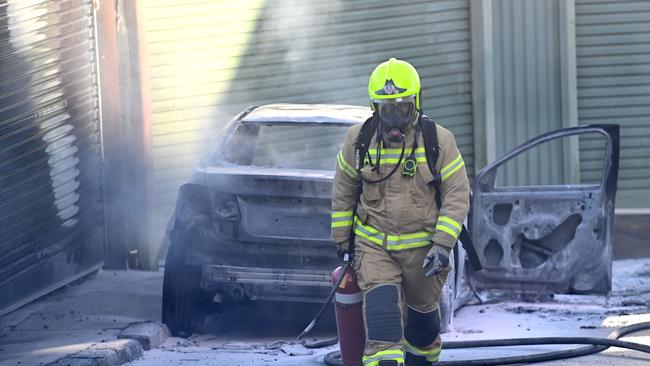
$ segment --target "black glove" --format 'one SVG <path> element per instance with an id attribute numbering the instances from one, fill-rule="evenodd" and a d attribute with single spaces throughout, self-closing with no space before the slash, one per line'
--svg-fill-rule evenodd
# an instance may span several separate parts
<path id="1" fill-rule="evenodd" d="M 349 243 L 350 242 L 346 241 L 345 242 L 337 244 L 337 254 L 339 258 L 342 262 L 346 262 L 346 255 L 347 257 L 347 261 L 352 261 L 353 259 L 354 253 L 350 253 L 349 250 Z"/>
<path id="2" fill-rule="evenodd" d="M 451 270 L 451 266 L 449 258 L 449 254 L 450 250 L 434 243 L 433 242 L 433 247 L 429 251 L 426 256 L 422 267 L 427 277 L 433 276 L 442 273 L 447 273 Z"/>
<path id="3" fill-rule="evenodd" d="M 337 254 L 338 258 L 342 261 L 344 261 L 345 255 L 347 254 L 347 250 L 342 249 L 339 245 L 337 248 Z"/>

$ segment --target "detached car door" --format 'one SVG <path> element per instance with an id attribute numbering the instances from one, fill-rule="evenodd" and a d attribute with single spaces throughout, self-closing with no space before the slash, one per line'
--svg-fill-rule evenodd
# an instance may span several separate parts
<path id="1" fill-rule="evenodd" d="M 609 293 L 611 286 L 612 236 L 619 158 L 619 125 L 592 125 L 557 130 L 541 135 L 526 142 L 482 170 L 476 175 L 472 200 L 472 211 L 469 219 L 471 235 L 483 269 L 470 275 L 471 280 L 480 287 L 509 289 L 525 292 L 586 293 Z M 550 160 L 552 154 L 565 169 L 572 171 L 574 180 L 582 175 L 582 180 L 567 183 L 553 182 L 546 184 L 518 184 L 520 173 L 537 175 L 538 181 L 548 180 L 549 169 L 540 169 L 538 165 L 547 155 Z M 578 166 L 581 160 L 586 161 L 588 168 Z M 566 156 L 574 156 L 570 162 Z M 578 152 L 584 156 L 578 159 Z"/>

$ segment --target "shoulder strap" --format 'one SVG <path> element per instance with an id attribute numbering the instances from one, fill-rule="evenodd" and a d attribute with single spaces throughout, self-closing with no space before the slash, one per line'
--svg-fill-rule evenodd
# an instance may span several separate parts
<path id="1" fill-rule="evenodd" d="M 440 188 L 442 181 L 440 174 L 436 171 L 435 167 L 439 154 L 439 148 L 437 134 L 436 123 L 424 114 L 421 119 L 427 163 L 434 177 L 433 184 L 435 188 L 435 199 L 439 210 L 442 205 Z M 462 244 L 467 254 L 469 260 L 474 271 L 479 271 L 483 268 L 467 228 L 463 225 L 458 239 Z"/>
<path id="2" fill-rule="evenodd" d="M 364 122 L 360 130 L 359 134 L 355 143 L 355 169 L 360 170 L 363 165 L 363 161 L 368 151 L 372 138 L 375 133 L 378 126 L 379 120 L 376 116 L 376 112 Z"/>
<path id="3" fill-rule="evenodd" d="M 435 168 L 439 155 L 439 148 L 437 134 L 436 123 L 427 116 L 423 114 L 420 119 L 422 126 L 427 164 L 433 175 L 434 179 L 432 182 L 435 188 L 435 198 L 438 208 L 440 208 L 442 204 L 441 199 L 440 186 L 442 181 L 439 173 Z"/>
<path id="4" fill-rule="evenodd" d="M 363 123 L 354 145 L 355 149 L 355 169 L 359 172 L 362 167 L 364 158 L 367 153 L 373 136 L 378 126 L 379 120 L 375 111 L 375 113 Z M 357 208 L 363 189 L 363 184 L 360 180 L 357 186 L 355 203 L 353 217 L 356 217 L 357 213 Z M 349 248 L 348 252 L 354 254 L 355 240 L 356 237 L 355 230 L 351 230 L 350 233 L 349 244 Z"/>

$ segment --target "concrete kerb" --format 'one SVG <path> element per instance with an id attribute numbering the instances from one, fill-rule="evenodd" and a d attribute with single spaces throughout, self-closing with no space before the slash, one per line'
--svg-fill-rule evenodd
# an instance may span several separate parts
<path id="1" fill-rule="evenodd" d="M 119 339 L 95 344 L 86 349 L 60 359 L 54 362 L 48 364 L 48 366 L 111 366 L 120 365 L 124 363 L 132 361 L 142 356 L 143 350 L 141 346 L 137 341 L 130 339 Z"/>
<path id="2" fill-rule="evenodd" d="M 170 332 L 166 325 L 158 322 L 150 321 L 146 321 L 142 322 L 130 323 L 118 336 L 118 339 L 132 339 L 138 341 L 144 350 L 149 350 L 157 347 L 165 341 L 170 336 Z"/>
<path id="3" fill-rule="evenodd" d="M 149 350 L 157 347 L 161 344 L 169 337 L 170 333 L 166 325 L 152 321 L 145 321 L 130 324 L 119 333 L 118 339 L 106 342 L 94 344 L 86 349 L 62 358 L 54 362 L 47 364 L 47 366 L 117 366 L 135 360 L 143 355 L 143 350 Z"/>

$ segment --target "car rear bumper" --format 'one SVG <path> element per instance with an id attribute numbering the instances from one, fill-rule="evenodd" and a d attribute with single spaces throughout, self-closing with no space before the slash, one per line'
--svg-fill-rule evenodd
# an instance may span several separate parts
<path id="1" fill-rule="evenodd" d="M 202 272 L 202 281 L 201 285 L 204 289 L 220 293 L 232 300 L 239 300 L 245 297 L 255 300 L 290 301 L 301 302 L 322 302 L 327 295 L 331 288 L 331 271 L 244 267 L 220 265 L 204 265 Z"/>

